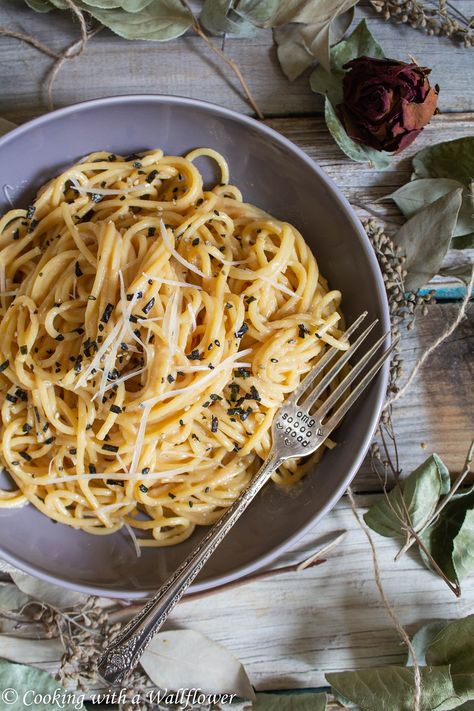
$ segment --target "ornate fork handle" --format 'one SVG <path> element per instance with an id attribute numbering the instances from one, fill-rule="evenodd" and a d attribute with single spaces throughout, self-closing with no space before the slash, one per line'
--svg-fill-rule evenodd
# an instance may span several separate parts
<path id="1" fill-rule="evenodd" d="M 107 648 L 98 661 L 98 670 L 103 679 L 110 684 L 119 683 L 127 672 L 137 665 L 142 654 L 154 635 L 163 624 L 172 610 L 225 536 L 275 470 L 286 457 L 272 450 L 249 486 L 225 512 L 155 595 L 125 627 L 114 643 Z"/>

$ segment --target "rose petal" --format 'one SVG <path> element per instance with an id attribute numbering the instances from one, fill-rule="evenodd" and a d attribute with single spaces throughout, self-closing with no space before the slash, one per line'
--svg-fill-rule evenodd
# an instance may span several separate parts
<path id="1" fill-rule="evenodd" d="M 425 100 L 421 103 L 409 103 L 402 101 L 403 125 L 407 131 L 421 129 L 429 122 L 433 115 L 437 105 L 437 94 L 432 88 L 426 96 Z"/>

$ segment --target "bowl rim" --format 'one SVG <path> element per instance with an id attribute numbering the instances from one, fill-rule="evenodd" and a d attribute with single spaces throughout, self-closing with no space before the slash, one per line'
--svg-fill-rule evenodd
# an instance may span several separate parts
<path id="1" fill-rule="evenodd" d="M 147 103 L 151 105 L 162 104 L 190 107 L 244 124 L 266 136 L 294 154 L 314 172 L 333 196 L 358 236 L 375 280 L 376 290 L 374 294 L 381 311 L 380 322 L 384 332 L 390 331 L 390 318 L 389 307 L 382 274 L 370 241 L 352 206 L 335 183 L 316 162 L 292 141 L 274 129 L 250 116 L 205 100 L 165 94 L 122 94 L 82 101 L 45 113 L 18 126 L 0 137 L 0 152 L 6 144 L 34 128 L 89 108 L 118 106 L 122 104 Z M 383 407 L 389 372 L 389 362 L 385 362 L 373 384 L 375 390 L 375 403 L 365 436 L 342 483 L 337 487 L 322 509 L 288 538 L 251 562 L 237 567 L 228 573 L 213 575 L 203 581 L 193 582 L 188 592 L 199 592 L 212 589 L 249 575 L 267 566 L 289 549 L 309 531 L 315 528 L 321 519 L 333 509 L 356 474 L 369 447 Z M 22 562 L 20 567 L 16 558 L 3 551 L 0 542 L 0 554 L 2 559 L 11 565 L 38 578 L 59 586 L 102 597 L 139 599 L 150 596 L 153 591 L 147 590 L 106 588 L 70 582 L 52 574 L 40 571 L 31 564 Z"/>

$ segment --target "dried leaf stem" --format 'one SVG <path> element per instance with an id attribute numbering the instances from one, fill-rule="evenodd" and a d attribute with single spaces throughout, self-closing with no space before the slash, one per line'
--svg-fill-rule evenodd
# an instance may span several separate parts
<path id="1" fill-rule="evenodd" d="M 442 501 L 436 509 L 432 516 L 416 534 L 420 536 L 435 522 L 443 510 L 451 500 L 471 471 L 471 465 L 474 454 L 474 439 L 470 445 L 463 469 L 453 484 L 449 493 L 444 497 Z M 407 542 L 396 555 L 395 560 L 398 560 L 403 554 L 407 552 L 414 543 L 418 541 L 413 535 L 408 538 Z"/>
<path id="2" fill-rule="evenodd" d="M 247 99 L 259 119 L 263 120 L 264 116 L 251 92 L 251 91 L 238 65 L 221 49 L 214 44 L 203 29 L 199 21 L 194 14 L 189 4 L 188 0 L 181 0 L 184 6 L 188 9 L 192 16 L 193 20 L 192 29 L 221 60 L 225 62 L 230 69 L 234 72 L 240 83 Z"/>
<path id="3" fill-rule="evenodd" d="M 371 549 L 375 581 L 381 598 L 385 608 L 397 632 L 409 651 L 413 660 L 414 687 L 413 711 L 421 711 L 421 695 L 422 691 L 421 682 L 421 674 L 417 659 L 416 652 L 406 631 L 400 621 L 388 598 L 382 581 L 376 548 L 375 544 L 370 531 L 368 527 L 359 514 L 351 487 L 349 485 L 347 492 L 353 514 L 357 522 L 364 533 L 369 543 Z"/>

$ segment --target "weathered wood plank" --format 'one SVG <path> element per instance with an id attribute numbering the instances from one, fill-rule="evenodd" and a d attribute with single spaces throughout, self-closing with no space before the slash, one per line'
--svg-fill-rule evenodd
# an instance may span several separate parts
<path id="1" fill-rule="evenodd" d="M 356 521 L 345 497 L 332 513 L 323 520 L 314 532 L 304 537 L 297 549 L 279 559 L 279 565 L 301 560 L 313 550 L 318 537 L 340 529 L 348 529 L 348 537 L 323 565 L 298 573 L 278 576 L 199 599 L 182 603 L 173 614 L 170 625 L 197 629 L 231 648 L 246 666 L 252 681 L 258 689 L 317 687 L 325 684 L 324 672 L 402 662 L 403 652 L 397 636 L 382 605 L 374 582 L 371 554 L 366 538 Z M 394 542 L 374 534 L 383 580 L 389 598 L 393 601 L 402 622 L 411 632 L 426 621 L 438 618 L 460 617 L 473 611 L 474 577 L 465 581 L 463 596 L 458 601 L 441 581 L 423 567 L 416 557 L 406 556 L 395 564 L 393 558 L 398 548 Z M 376 496 L 365 496 L 357 502 L 362 506 L 369 506 L 376 500 Z"/>
<path id="2" fill-rule="evenodd" d="M 251 110 L 242 97 L 238 83 L 209 51 L 200 39 L 190 35 L 167 43 L 127 42 L 104 30 L 92 40 L 83 56 L 67 62 L 57 78 L 55 91 L 56 105 L 61 106 L 87 99 L 116 94 L 139 93 L 158 93 L 182 95 L 209 100 L 249 114 Z M 408 54 L 414 54 L 420 63 L 433 68 L 432 78 L 441 85 L 440 106 L 442 111 L 466 111 L 474 109 L 474 94 L 472 90 L 474 54 L 444 38 L 430 37 L 407 26 L 385 22 L 366 4 L 356 12 L 357 18 L 366 17 L 371 29 L 389 56 L 408 60 Z M 226 51 L 240 66 L 263 112 L 268 115 L 290 115 L 313 114 L 321 109 L 321 100 L 310 91 L 307 73 L 292 84 L 286 80 L 278 65 L 271 32 L 262 30 L 251 40 L 227 39 Z M 0 114 L 14 121 L 22 121 L 45 112 L 46 106 L 40 88 L 52 63 L 51 59 L 13 39 L 2 37 L 0 41 L 0 75 L 2 87 Z M 67 13 L 35 14 L 20 0 L 3 0 L 0 9 L 0 24 L 32 34 L 56 50 L 65 49 L 78 35 L 78 26 Z M 459 0 L 456 5 L 467 14 L 472 14 L 472 0 Z"/>
<path id="3" fill-rule="evenodd" d="M 319 687 L 326 685 L 324 673 L 356 668 L 403 663 L 404 650 L 381 602 L 374 580 L 370 548 L 345 497 L 332 512 L 290 552 L 274 564 L 280 566 L 303 560 L 320 547 L 320 541 L 337 530 L 347 529 L 347 538 L 330 554 L 325 564 L 297 573 L 288 573 L 233 587 L 195 599 L 184 599 L 173 612 L 167 624 L 167 629 L 188 628 L 198 630 L 232 650 L 245 666 L 252 682 L 258 690 Z M 463 585 L 463 596 L 457 600 L 442 581 L 424 567 L 415 555 L 406 555 L 396 564 L 392 559 L 399 548 L 393 541 L 374 535 L 385 589 L 402 622 L 411 633 L 427 621 L 442 618 L 457 618 L 472 612 L 474 593 L 474 577 L 468 578 Z M 361 513 L 377 499 L 376 494 L 358 498 L 358 509 Z M 54 673 L 58 665 L 48 663 L 41 666 Z"/>

